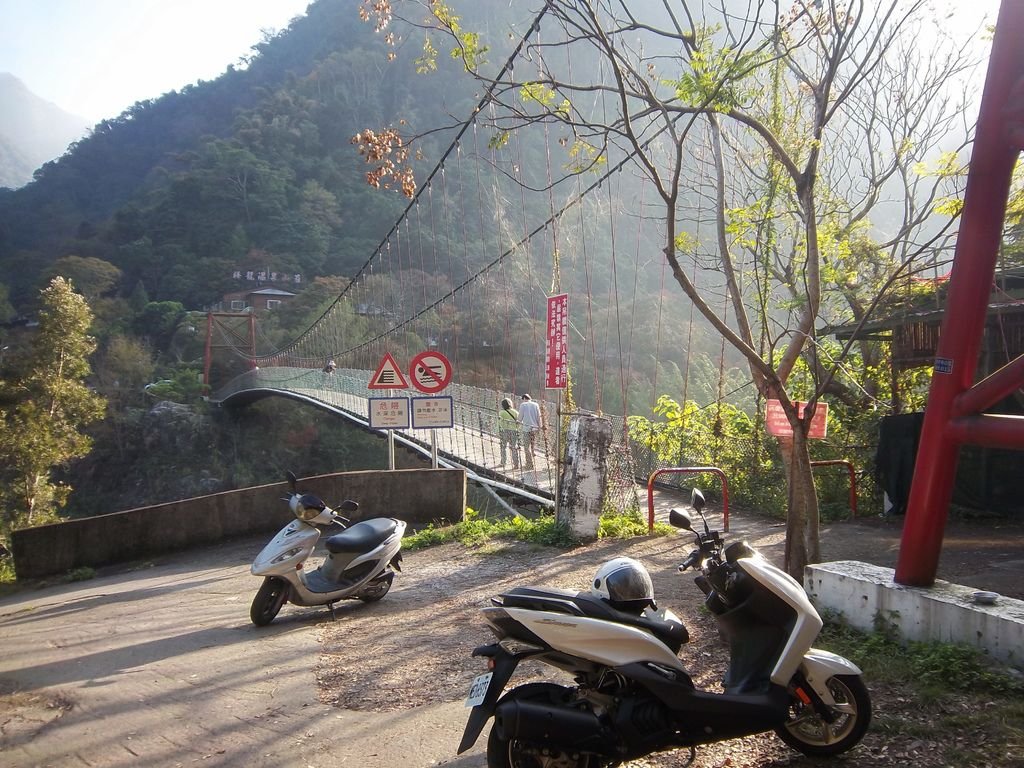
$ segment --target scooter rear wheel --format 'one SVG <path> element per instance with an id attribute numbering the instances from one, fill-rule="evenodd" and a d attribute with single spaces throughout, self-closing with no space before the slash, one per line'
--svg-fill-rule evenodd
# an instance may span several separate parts
<path id="1" fill-rule="evenodd" d="M 271 623 L 287 600 L 290 589 L 289 585 L 281 579 L 267 576 L 258 591 L 251 605 L 250 616 L 252 623 L 257 626 L 264 626 Z"/>
<path id="2" fill-rule="evenodd" d="M 601 762 L 596 756 L 590 754 L 568 753 L 544 745 L 527 743 L 514 739 L 510 740 L 502 739 L 492 725 L 487 744 L 487 768 L 601 768 L 618 764 Z M 522 686 L 509 692 L 503 699 L 516 698 L 534 701 L 558 701 L 565 696 L 567 689 L 562 686 L 549 683 L 535 683 Z"/>
<path id="3" fill-rule="evenodd" d="M 376 602 L 384 597 L 390 589 L 394 578 L 394 571 L 388 571 L 369 582 L 357 596 L 362 601 L 366 603 Z"/>
<path id="4" fill-rule="evenodd" d="M 861 678 L 856 675 L 836 675 L 827 680 L 827 685 L 836 703 L 831 709 L 835 719 L 832 723 L 827 722 L 810 706 L 795 699 L 791 708 L 790 717 L 784 725 L 776 729 L 776 734 L 790 746 L 808 756 L 823 757 L 838 755 L 851 749 L 862 739 L 868 728 L 872 712 L 870 696 Z"/>

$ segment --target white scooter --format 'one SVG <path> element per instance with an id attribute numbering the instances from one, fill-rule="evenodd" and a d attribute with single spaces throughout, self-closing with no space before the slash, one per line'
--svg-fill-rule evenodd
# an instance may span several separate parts
<path id="1" fill-rule="evenodd" d="M 488 768 L 604 768 L 667 749 L 689 748 L 692 763 L 696 746 L 771 730 L 801 753 L 821 757 L 840 754 L 858 744 L 869 726 L 872 704 L 858 668 L 845 658 L 811 647 L 823 623 L 799 583 L 741 541 L 724 548 L 722 538 L 704 522 L 704 533 L 696 532 L 688 512 L 671 510 L 670 523 L 694 533 L 698 546 L 678 569 L 700 568 L 696 583 L 706 595 L 705 605 L 730 643 L 730 662 L 721 693 L 697 689 L 677 653 L 689 637 L 684 624 L 669 611 L 656 609 L 651 578 L 642 564 L 630 558 L 617 558 L 601 566 L 589 592 L 519 587 L 495 597 L 483 616 L 499 642 L 474 649 L 473 655 L 486 657 L 490 671 L 474 679 L 466 704 L 473 707 L 458 753 L 472 747 L 488 718 L 494 718 L 487 746 Z M 529 658 L 568 672 L 575 680 L 574 687 L 538 682 L 518 686 L 501 695 L 518 663 Z M 703 520 L 704 496 L 695 489 L 692 504 Z"/>
<path id="2" fill-rule="evenodd" d="M 296 491 L 297 477 L 288 471 L 290 495 L 284 498 L 296 519 L 284 527 L 258 555 L 251 567 L 251 574 L 265 578 L 251 605 L 250 618 L 256 626 L 268 625 L 275 618 L 286 601 L 301 606 L 328 605 L 334 615 L 334 603 L 345 598 L 372 602 L 383 598 L 391 587 L 396 570 L 401 571 L 401 540 L 406 527 L 405 521 L 389 518 L 378 518 L 362 521 L 346 527 L 350 521 L 330 508 L 316 495 Z M 313 553 L 322 528 L 339 524 L 343 530 L 325 539 L 327 557 L 317 570 L 305 571 L 304 564 Z M 339 509 L 350 514 L 358 509 L 356 501 L 346 500 Z"/>

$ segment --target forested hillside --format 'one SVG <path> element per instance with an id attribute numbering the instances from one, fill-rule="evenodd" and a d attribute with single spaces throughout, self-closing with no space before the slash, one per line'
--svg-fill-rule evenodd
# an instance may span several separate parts
<path id="1" fill-rule="evenodd" d="M 221 77 L 135 105 L 117 117 L 102 122 L 67 155 L 43 167 L 35 182 L 20 190 L 0 192 L 0 266 L 15 306 L 23 306 L 39 286 L 39 276 L 58 259 L 70 255 L 103 259 L 123 271 L 115 291 L 126 297 L 140 283 L 151 299 L 177 301 L 196 309 L 218 298 L 230 283 L 232 270 L 251 264 L 310 275 L 345 274 L 362 262 L 404 204 L 397 196 L 374 194 L 362 180 L 362 161 L 349 144 L 351 136 L 366 126 L 398 122 L 435 126 L 450 122 L 447 114 L 466 114 L 469 84 L 450 75 L 455 63 L 444 61 L 435 77 L 416 77 L 412 61 L 388 63 L 386 46 L 360 20 L 351 2 L 320 0 L 286 30 L 257 46 L 247 67 L 229 67 Z"/>
<path id="2" fill-rule="evenodd" d="M 291 407 L 278 418 L 256 410 L 252 421 L 273 426 L 251 433 L 232 415 L 207 411 L 200 398 L 206 309 L 246 286 L 242 276 L 263 272 L 302 277 L 292 302 L 260 315 L 261 354 L 300 335 L 349 284 L 409 203 L 398 191 L 372 188 L 354 135 L 393 126 L 415 141 L 412 162 L 421 183 L 479 100 L 488 75 L 468 76 L 466 63 L 411 19 L 392 37 L 359 18 L 359 2 L 317 0 L 289 28 L 255 46 L 251 58 L 214 79 L 143 102 L 100 124 L 22 189 L 0 191 L 0 368 L 7 382 L 41 376 L 32 328 L 40 292 L 56 276 L 68 277 L 91 309 L 96 342 L 87 384 L 107 401 L 107 418 L 89 429 L 95 445 L 87 458 L 59 469 L 74 490 L 67 509 L 79 515 L 275 479 L 285 463 L 306 460 L 320 468 L 343 452 L 318 417 Z M 722 70 L 757 127 L 776 132 L 775 151 L 801 159 L 824 140 L 829 149 L 817 178 L 821 209 L 798 204 L 795 181 L 775 179 L 780 171 L 748 124 L 681 133 L 675 153 L 650 144 L 650 170 L 678 165 L 670 217 L 636 163 L 615 174 L 565 222 L 561 234 L 520 249 L 538 255 L 536 272 L 478 280 L 482 301 L 428 318 L 435 326 L 407 334 L 418 347 L 458 326 L 481 350 L 459 360 L 462 381 L 495 388 L 512 385 L 501 377 L 516 366 L 529 387 L 544 345 L 535 342 L 544 314 L 528 311 L 524 296 L 543 299 L 556 283 L 581 299 L 572 306 L 575 339 L 585 339 L 592 374 L 573 379 L 577 407 L 643 417 L 661 394 L 691 410 L 726 403 L 742 429 L 756 433 L 759 404 L 748 361 L 699 315 L 721 312 L 723 326 L 735 326 L 739 309 L 755 313 L 746 349 L 769 369 L 793 336 L 814 341 L 813 354 L 786 353 L 794 398 L 805 397 L 825 377 L 838 421 L 841 402 L 849 409 L 845 427 L 869 430 L 895 389 L 880 344 L 862 344 L 827 378 L 812 368 L 836 351 L 832 338 L 814 338 L 817 327 L 861 317 L 901 258 L 911 260 L 912 234 L 931 225 L 932 202 L 956 196 L 955 152 L 939 172 L 928 170 L 934 147 L 903 134 L 905 123 L 926 125 L 926 140 L 943 134 L 957 109 L 929 111 L 947 78 L 937 69 L 928 88 L 906 82 L 905 59 L 895 47 L 885 66 L 865 67 L 864 93 L 916 87 L 913 120 L 893 95 L 889 114 L 875 103 L 870 121 L 839 120 L 811 142 L 810 110 L 806 100 L 819 92 L 794 82 L 774 55 Z M 426 294 L 444 296 L 569 199 L 587 157 L 586 185 L 636 146 L 620 143 L 621 123 L 610 124 L 602 147 L 600 123 L 616 111 L 593 50 L 569 61 L 558 42 L 541 51 L 510 78 L 502 96 L 511 114 L 546 112 L 555 132 L 517 133 L 483 119 L 476 151 L 494 182 L 452 162 L 436 195 L 446 231 L 434 235 L 433 218 L 416 233 L 417 264 L 360 276 L 359 284 L 422 314 Z M 698 26 L 706 47 L 685 61 L 672 34 L 635 79 L 656 83 L 674 106 L 691 99 L 703 113 L 724 109 L 695 75 L 714 58 L 717 25 Z M 522 3 L 463 3 L 461 30 L 470 29 L 474 63 L 493 76 L 537 12 Z M 571 102 L 530 83 L 544 56 L 582 81 Z M 391 315 L 350 310 L 347 343 L 361 344 Z M 908 206 L 901 230 L 880 226 L 879 199 L 902 211 L 917 195 L 928 204 Z M 427 26 L 452 20 L 446 5 L 409 3 L 409 13 L 440 13 Z M 812 303 L 803 280 L 809 247 L 820 260 L 815 277 Z M 679 286 L 700 273 L 704 310 Z M 520 361 L 496 343 L 515 335 L 523 340 Z M 944 242 L 927 248 L 932 268 L 944 258 Z M 724 435 L 720 406 L 711 419 L 716 438 Z M 566 177 L 553 195 L 545 189 L 550 174 Z M 16 386 L 0 390 L 4 407 L 17 400 Z M 637 116 L 641 126 L 662 110 L 652 108 Z M 667 275 L 666 242 L 678 259 Z M 796 44 L 787 55 L 813 57 Z M 843 107 L 859 115 L 861 101 Z"/>
<path id="3" fill-rule="evenodd" d="M 404 122 L 434 129 L 466 113 L 475 102 L 470 83 L 457 77 L 457 63 L 443 58 L 433 77 L 418 77 L 414 61 L 388 61 L 389 49 L 346 0 L 316 0 L 289 28 L 257 45 L 247 63 L 228 67 L 222 76 L 139 104 L 100 124 L 59 159 L 46 164 L 27 187 L 0 190 L 0 400 L 5 416 L 0 442 L 16 452 L 26 425 L 12 419 L 28 383 L 45 376 L 46 359 L 33 329 L 41 290 L 56 275 L 68 276 L 93 313 L 92 332 L 98 342 L 86 383 L 107 402 L 106 419 L 88 429 L 93 448 L 86 459 L 60 466 L 53 480 L 73 488 L 65 513 L 94 514 L 216 490 L 276 480 L 286 466 L 302 473 L 342 468 L 350 456 L 371 456 L 322 417 L 278 403 L 273 418 L 250 408 L 247 420 L 207 411 L 200 400 L 204 309 L 239 284 L 233 276 L 250 268 L 302 274 L 309 286 L 290 309 L 284 334 L 299 332 L 365 259 L 408 202 L 397 193 L 384 194 L 366 185 L 364 164 L 349 139 L 367 126 Z M 424 145 L 424 162 L 429 162 L 430 146 L 448 142 L 442 132 Z"/>

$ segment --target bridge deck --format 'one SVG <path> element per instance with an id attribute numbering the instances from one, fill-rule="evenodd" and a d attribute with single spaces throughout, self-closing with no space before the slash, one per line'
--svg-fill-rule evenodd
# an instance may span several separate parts
<path id="1" fill-rule="evenodd" d="M 500 442 L 497 432 L 497 410 L 501 399 L 513 395 L 464 385 L 452 385 L 442 394 L 453 397 L 453 425 L 452 429 L 420 430 L 409 429 L 395 430 L 396 434 L 429 452 L 433 431 L 439 455 L 477 473 L 552 499 L 555 485 L 554 436 L 555 413 L 553 405 L 538 401 L 542 408 L 544 425 L 535 442 L 535 450 L 530 463 L 521 444 L 517 452 L 507 451 L 506 461 L 502 464 Z M 339 414 L 364 427 L 368 426 L 370 398 L 381 394 L 367 388 L 372 371 L 345 369 L 328 374 L 318 370 L 281 367 L 258 369 L 238 377 L 211 397 L 211 401 L 225 403 L 236 400 L 276 394 L 306 401 Z"/>

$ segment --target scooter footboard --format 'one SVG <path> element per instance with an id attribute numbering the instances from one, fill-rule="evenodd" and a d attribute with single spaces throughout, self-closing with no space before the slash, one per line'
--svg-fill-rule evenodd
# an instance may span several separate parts
<path id="1" fill-rule="evenodd" d="M 853 675 L 860 676 L 863 672 L 856 664 L 841 656 L 827 651 L 812 648 L 804 656 L 799 669 L 807 682 L 827 705 L 834 706 L 836 702 L 827 685 L 829 679 L 836 675 Z"/>

